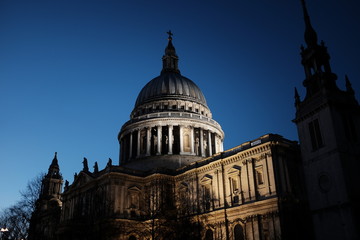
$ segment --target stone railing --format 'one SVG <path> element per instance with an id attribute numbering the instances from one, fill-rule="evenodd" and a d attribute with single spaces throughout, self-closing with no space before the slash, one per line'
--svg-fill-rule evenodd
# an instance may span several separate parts
<path id="1" fill-rule="evenodd" d="M 134 123 L 144 120 L 150 119 L 161 118 L 184 118 L 200 120 L 211 123 L 212 124 L 220 128 L 220 125 L 214 120 L 208 117 L 198 114 L 194 113 L 180 112 L 162 112 L 158 113 L 152 113 L 146 114 L 136 117 L 133 118 L 126 122 L 123 126 L 123 128 L 128 125 Z"/>

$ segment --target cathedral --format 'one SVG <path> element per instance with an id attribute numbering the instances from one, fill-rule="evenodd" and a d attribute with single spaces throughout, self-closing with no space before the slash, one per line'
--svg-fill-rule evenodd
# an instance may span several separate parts
<path id="1" fill-rule="evenodd" d="M 360 180 L 357 171 L 360 166 L 360 108 L 349 79 L 345 78 L 346 90 L 339 89 L 336 83 L 337 75 L 332 72 L 329 61 L 330 57 L 323 41 L 319 43 L 316 33 L 311 24 L 304 0 L 302 1 L 305 24 L 305 45 L 301 49 L 301 62 L 304 68 L 306 96 L 301 98 L 295 88 L 295 99 L 296 115 L 293 121 L 298 129 L 299 142 L 289 140 L 277 134 L 267 134 L 227 150 L 223 149 L 224 133 L 219 123 L 215 120 L 204 95 L 195 82 L 182 75 L 178 67 L 179 60 L 173 42 L 172 32 L 168 32 L 168 41 L 162 60 L 161 74 L 148 82 L 139 93 L 129 119 L 121 128 L 118 137 L 120 147 L 119 162 L 114 164 L 110 158 L 104 169 L 99 170 L 97 162 L 90 171 L 87 159 L 83 159 L 83 169 L 75 175 L 72 184 L 65 180 L 64 187 L 56 152 L 42 184 L 42 188 L 30 225 L 29 239 L 34 240 L 149 240 L 184 239 L 225 240 L 325 239 L 359 239 L 360 222 L 355 216 L 359 213 L 360 189 L 357 184 Z"/>

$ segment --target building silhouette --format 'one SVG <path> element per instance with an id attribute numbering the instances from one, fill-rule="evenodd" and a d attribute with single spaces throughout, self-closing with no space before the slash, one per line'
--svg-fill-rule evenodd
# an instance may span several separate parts
<path id="1" fill-rule="evenodd" d="M 213 118 L 203 93 L 193 81 L 181 75 L 178 65 L 178 59 L 170 30 L 166 48 L 162 59 L 163 65 L 160 75 L 147 83 L 139 93 L 129 121 L 122 126 L 118 136 L 120 147 L 119 164 L 113 164 L 110 158 L 105 169 L 99 170 L 96 162 L 92 172 L 89 168 L 85 157 L 82 171 L 75 175 L 72 183 L 65 182 L 64 191 L 61 191 L 62 180 L 56 154 L 43 183 L 37 206 L 32 218 L 29 239 L 115 239 L 124 240 L 147 239 L 224 239 L 228 240 L 312 239 L 358 239 L 359 223 L 355 217 L 358 212 L 359 188 L 357 188 L 360 150 L 359 141 L 360 109 L 349 81 L 346 77 L 346 91 L 340 90 L 335 81 L 337 77 L 331 70 L 327 50 L 324 43 L 318 43 L 317 35 L 311 24 L 304 1 L 302 1 L 305 21 L 305 46 L 301 50 L 302 65 L 304 66 L 306 95 L 302 100 L 295 89 L 296 116 L 293 121 L 297 125 L 300 143 L 288 140 L 277 134 L 268 134 L 228 150 L 223 149 L 224 132 L 221 127 Z"/>

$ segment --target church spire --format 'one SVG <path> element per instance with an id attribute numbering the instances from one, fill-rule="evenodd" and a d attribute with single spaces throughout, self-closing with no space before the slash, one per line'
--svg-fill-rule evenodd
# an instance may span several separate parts
<path id="1" fill-rule="evenodd" d="M 58 163 L 57 154 L 57 153 L 56 151 L 53 159 L 52 162 L 49 167 L 47 176 L 53 178 L 59 178 L 59 179 L 61 178 L 60 171 Z"/>
<path id="2" fill-rule="evenodd" d="M 303 9 L 304 18 L 305 24 L 305 31 L 304 35 L 305 41 L 308 47 L 312 47 L 317 45 L 317 35 L 311 24 L 309 15 L 308 14 L 306 6 L 305 0 L 301 0 L 302 5 Z"/>
<path id="3" fill-rule="evenodd" d="M 40 196 L 41 199 L 47 199 L 48 196 L 55 196 L 59 197 L 60 196 L 62 183 L 63 182 L 62 177 L 58 163 L 57 155 L 56 151 L 53 159 L 49 167 L 48 172 L 44 177 L 42 181 L 42 184 Z"/>
<path id="4" fill-rule="evenodd" d="M 163 66 L 162 73 L 167 72 L 171 72 L 180 73 L 180 72 L 178 68 L 178 57 L 176 54 L 175 48 L 172 43 L 172 38 L 173 34 L 170 30 L 167 32 L 168 36 L 168 44 L 166 48 L 165 49 L 165 53 L 163 57 L 162 56 Z"/>
<path id="5" fill-rule="evenodd" d="M 333 90 L 338 89 L 335 82 L 337 78 L 336 74 L 332 73 L 330 62 L 330 56 L 323 40 L 319 45 L 318 42 L 317 35 L 311 24 L 309 15 L 306 7 L 305 0 L 301 0 L 303 11 L 304 18 L 305 22 L 305 32 L 304 36 L 306 44 L 306 48 L 302 46 L 301 48 L 302 64 L 304 66 L 305 74 L 306 78 L 303 83 L 306 88 L 306 94 L 305 98 L 309 97 L 314 95 L 322 90 Z"/>
<path id="6" fill-rule="evenodd" d="M 349 79 L 347 75 L 345 75 L 346 89 L 346 91 L 352 95 L 356 94 L 355 93 L 354 89 L 353 89 Z"/>

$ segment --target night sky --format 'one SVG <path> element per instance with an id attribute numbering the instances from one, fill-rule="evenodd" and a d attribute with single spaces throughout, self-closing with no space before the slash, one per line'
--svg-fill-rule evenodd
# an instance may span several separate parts
<path id="1" fill-rule="evenodd" d="M 73 173 L 81 171 L 83 157 L 87 157 L 91 168 L 97 160 L 100 169 L 104 168 L 109 157 L 118 164 L 119 147 L 117 135 L 122 125 L 128 120 L 138 94 L 146 83 L 160 74 L 162 65 L 161 58 L 167 43 L 167 31 L 172 29 L 174 45 L 178 54 L 181 73 L 195 82 L 204 93 L 215 120 L 220 123 L 225 133 L 225 150 L 268 133 L 277 133 L 291 140 L 297 140 L 296 126 L 291 121 L 294 117 L 294 87 L 298 88 L 300 95 L 304 97 L 303 79 L 304 75 L 300 57 L 300 45 L 304 43 L 304 24 L 300 0 L 206 1 L 150 1 L 146 0 L 122 1 L 101 0 L 93 1 L 65 0 L 35 1 L 0 0 L 0 186 L 0 210 L 10 205 L 20 198 L 19 191 L 25 188 L 28 181 L 42 172 L 46 172 L 56 151 L 64 180 L 73 181 Z M 338 75 L 338 87 L 345 89 L 344 74 L 348 75 L 359 100 L 360 90 L 360 2 L 356 0 L 308 0 L 307 4 L 313 27 L 317 31 L 319 40 L 324 40 L 330 53 L 332 70 Z"/>

